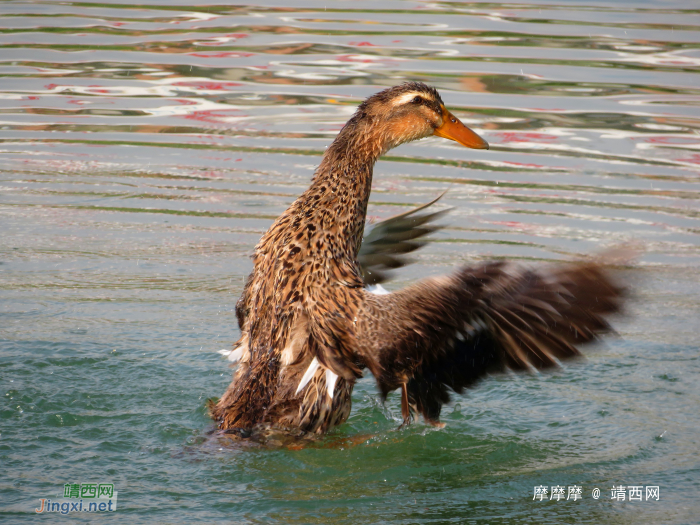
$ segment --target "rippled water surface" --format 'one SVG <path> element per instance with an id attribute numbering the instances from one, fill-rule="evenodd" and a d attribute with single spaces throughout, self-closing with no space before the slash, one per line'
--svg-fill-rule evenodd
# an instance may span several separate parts
<path id="1" fill-rule="evenodd" d="M 62 496 L 64 483 L 114 483 L 120 507 L 109 519 L 127 523 L 697 523 L 700 506 L 698 331 L 700 327 L 700 6 L 689 1 L 457 2 L 272 0 L 244 6 L 213 2 L 195 7 L 181 0 L 140 3 L 0 2 L 0 246 L 0 517 L 10 523 L 33 520 L 41 499 Z M 634 291 L 627 315 L 614 321 L 619 336 L 588 349 L 586 360 L 546 375 L 491 378 L 444 409 L 445 430 L 435 430 L 419 423 L 401 431 L 397 396 L 381 405 L 369 375 L 356 386 L 350 420 L 322 442 L 302 450 L 242 448 L 213 435 L 204 400 L 221 395 L 232 373 L 218 352 L 239 337 L 233 309 L 251 264 L 248 256 L 262 233 L 307 185 L 321 154 L 363 97 L 408 79 L 436 85 L 449 108 L 490 142 L 490 151 L 468 150 L 438 137 L 399 147 L 377 164 L 369 220 L 385 218 L 447 193 L 438 206 L 452 208 L 441 229 L 387 287 L 396 289 L 421 277 L 489 257 L 518 258 L 529 264 L 585 256 L 617 242 L 643 241 L 647 251 L 634 266 L 618 270 Z M 611 501 L 612 485 L 660 486 L 660 501 Z M 534 486 L 582 486 L 581 501 L 533 501 Z M 72 517 L 87 522 L 101 518 L 84 514 Z"/>

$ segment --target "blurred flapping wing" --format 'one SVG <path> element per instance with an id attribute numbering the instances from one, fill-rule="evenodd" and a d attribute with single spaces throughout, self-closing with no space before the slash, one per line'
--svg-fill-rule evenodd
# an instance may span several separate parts
<path id="1" fill-rule="evenodd" d="M 377 223 L 364 238 L 358 256 L 365 285 L 373 285 L 380 284 L 389 279 L 387 270 L 401 268 L 411 261 L 405 255 L 421 248 L 427 241 L 423 238 L 442 227 L 431 223 L 446 214 L 449 209 L 426 213 L 420 213 L 437 202 L 444 193 L 432 201 L 417 208 Z"/>
<path id="2" fill-rule="evenodd" d="M 543 369 L 556 366 L 559 360 L 579 355 L 576 345 L 594 340 L 598 334 L 611 330 L 605 316 L 619 310 L 623 291 L 599 263 L 563 264 L 539 271 L 513 267 L 501 262 L 491 262 L 479 266 L 465 267 L 452 276 L 428 279 L 400 291 L 386 295 L 366 294 L 356 324 L 358 340 L 363 341 L 363 358 L 375 377 L 383 395 L 398 388 L 402 388 L 402 411 L 405 423 L 410 420 L 414 412 L 420 412 L 429 423 L 437 424 L 442 405 L 449 401 L 449 390 L 460 393 L 488 374 L 507 370 Z"/>

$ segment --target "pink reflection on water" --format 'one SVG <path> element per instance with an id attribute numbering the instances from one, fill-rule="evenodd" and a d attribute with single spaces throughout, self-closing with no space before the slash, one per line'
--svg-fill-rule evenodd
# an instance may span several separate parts
<path id="1" fill-rule="evenodd" d="M 501 143 L 514 142 L 527 142 L 540 141 L 549 142 L 556 141 L 558 137 L 555 135 L 533 132 L 499 132 L 495 134 L 502 137 Z"/>
<path id="2" fill-rule="evenodd" d="M 200 52 L 196 53 L 188 53 L 188 55 L 197 57 L 206 58 L 244 58 L 249 57 L 255 55 L 252 53 L 238 52 Z"/>
<path id="3" fill-rule="evenodd" d="M 678 159 L 680 161 L 687 162 L 700 165 L 700 154 L 695 153 L 693 154 L 692 154 L 688 157 L 686 157 Z"/>
<path id="4" fill-rule="evenodd" d="M 528 224 L 517 221 L 490 221 L 492 224 L 506 226 L 510 228 L 515 228 L 523 230 L 527 229 L 531 229 L 534 227 L 530 224 Z"/>
<path id="5" fill-rule="evenodd" d="M 195 120 L 201 122 L 205 122 L 217 124 L 231 124 L 225 119 L 234 113 L 240 113 L 240 111 L 236 109 L 230 109 L 226 110 L 205 110 L 197 111 L 184 115 L 184 118 L 190 120 Z"/>
<path id="6" fill-rule="evenodd" d="M 243 84 L 232 82 L 221 82 L 199 81 L 182 81 L 171 84 L 174 86 L 189 87 L 200 90 L 219 90 L 224 91 L 231 87 L 237 87 Z"/>
<path id="7" fill-rule="evenodd" d="M 645 142 L 651 143 L 662 144 L 695 144 L 700 143 L 699 139 L 689 137 L 667 136 L 653 136 L 651 137 L 639 137 L 639 139 Z"/>
<path id="8" fill-rule="evenodd" d="M 543 165 L 532 163 L 525 163 L 513 161 L 503 161 L 504 164 L 515 165 L 515 166 L 531 168 L 545 168 L 545 166 Z"/>

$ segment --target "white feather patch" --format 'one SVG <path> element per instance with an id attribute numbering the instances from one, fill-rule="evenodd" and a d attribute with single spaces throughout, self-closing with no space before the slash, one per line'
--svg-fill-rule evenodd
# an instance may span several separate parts
<path id="1" fill-rule="evenodd" d="M 295 395 L 299 393 L 309 382 L 314 375 L 317 370 L 319 366 L 319 362 L 315 356 L 306 371 L 302 377 L 298 387 L 295 393 Z"/>
<path id="2" fill-rule="evenodd" d="M 217 351 L 224 356 L 226 356 L 229 361 L 235 364 L 240 361 L 246 361 L 249 359 L 248 346 L 248 339 L 246 335 L 236 342 L 231 350 L 221 350 Z"/>
<path id="3" fill-rule="evenodd" d="M 432 98 L 425 93 L 416 91 L 417 92 L 409 92 L 404 94 L 397 98 L 392 101 L 392 106 L 397 106 L 405 103 L 411 101 L 414 97 L 419 96 L 425 99 L 432 100 Z"/>
<path id="4" fill-rule="evenodd" d="M 230 362 L 235 363 L 239 361 L 243 355 L 246 348 L 242 344 L 240 346 L 233 350 L 222 349 L 217 352 L 226 357 Z"/>
<path id="5" fill-rule="evenodd" d="M 243 344 L 230 353 L 227 359 L 233 363 L 240 361 L 246 348 Z"/>
<path id="6" fill-rule="evenodd" d="M 336 381 L 339 376 L 331 370 L 326 368 L 325 375 L 326 383 L 328 394 L 332 400 L 333 398 Z"/>
<path id="7" fill-rule="evenodd" d="M 373 285 L 367 286 L 367 291 L 374 294 L 379 295 L 386 295 L 391 293 L 388 291 L 383 287 L 379 284 L 377 284 Z"/>

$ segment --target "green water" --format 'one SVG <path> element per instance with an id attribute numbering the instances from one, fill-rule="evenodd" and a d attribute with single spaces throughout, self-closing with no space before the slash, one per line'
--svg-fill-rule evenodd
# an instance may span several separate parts
<path id="1" fill-rule="evenodd" d="M 250 5 L 163 3 L 4 2 L 0 8 L 0 522 L 15 523 L 53 519 L 36 513 L 42 499 L 63 500 L 64 483 L 110 483 L 118 493 L 118 509 L 108 515 L 76 513 L 62 519 L 132 523 L 285 523 L 694 524 L 700 522 L 699 402 L 700 246 L 700 7 L 687 2 L 595 1 L 526 3 L 293 1 Z M 492 377 L 445 407 L 441 431 L 419 422 L 402 430 L 398 396 L 381 404 L 369 374 L 355 387 L 351 419 L 324 439 L 300 450 L 243 446 L 217 434 L 205 410 L 205 399 L 223 394 L 232 372 L 219 353 L 239 337 L 233 309 L 251 265 L 248 255 L 263 232 L 307 185 L 323 151 L 363 97 L 404 80 L 421 80 L 438 87 L 448 108 L 491 143 L 490 151 L 468 150 L 436 137 L 400 147 L 377 164 L 369 214 L 372 221 L 399 213 L 449 191 L 439 203 L 452 209 L 431 242 L 386 286 L 391 289 L 489 257 L 519 258 L 525 265 L 582 257 L 618 242 L 642 241 L 647 249 L 634 266 L 617 270 L 633 292 L 625 315 L 613 320 L 618 335 L 586 350 L 586 358 L 551 374 Z M 612 501 L 612 486 L 659 486 L 659 501 Z M 535 486 L 581 486 L 582 499 L 533 501 Z"/>

